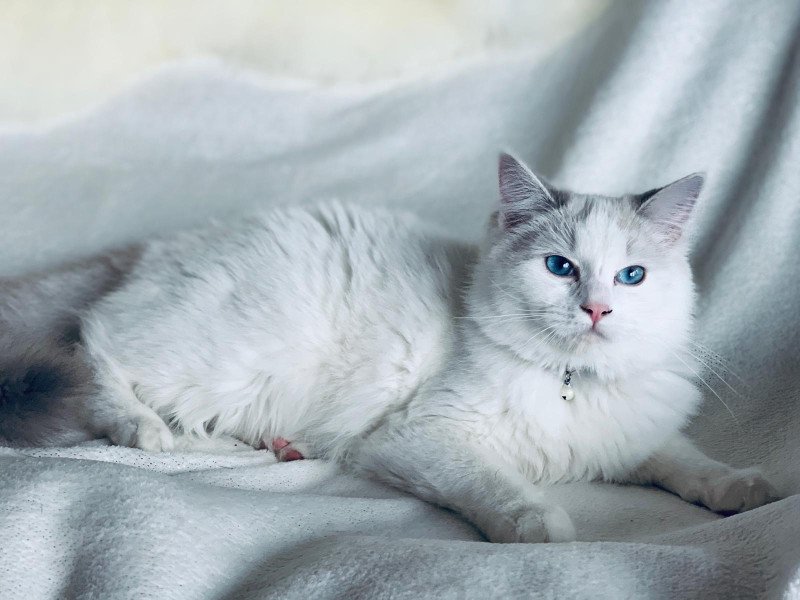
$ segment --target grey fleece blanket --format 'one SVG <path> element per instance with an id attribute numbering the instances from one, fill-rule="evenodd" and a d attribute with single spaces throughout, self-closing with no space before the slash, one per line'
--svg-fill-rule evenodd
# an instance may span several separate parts
<path id="1" fill-rule="evenodd" d="M 475 240 L 496 197 L 495 167 L 498 148 L 510 148 L 559 185 L 609 194 L 647 189 L 700 169 L 709 173 L 697 220 L 693 259 L 699 288 L 698 331 L 707 395 L 690 433 L 710 455 L 737 465 L 762 464 L 786 499 L 745 514 L 722 518 L 659 490 L 601 484 L 564 485 L 557 493 L 577 524 L 580 542 L 554 545 L 491 545 L 456 516 L 377 484 L 345 476 L 320 460 L 278 464 L 264 451 L 149 454 L 95 443 L 70 449 L 0 451 L 0 599 L 85 598 L 547 597 L 551 598 L 646 597 L 709 598 L 800 597 L 800 319 L 800 51 L 800 5 L 794 1 L 689 1 L 616 4 L 592 29 L 543 61 L 520 56 L 464 65 L 455 73 L 377 86 L 317 89 L 281 86 L 229 71 L 219 64 L 184 64 L 165 69 L 88 114 L 41 129 L 0 134 L 0 270 L 17 273 L 250 207 L 335 198 L 408 207 Z"/>

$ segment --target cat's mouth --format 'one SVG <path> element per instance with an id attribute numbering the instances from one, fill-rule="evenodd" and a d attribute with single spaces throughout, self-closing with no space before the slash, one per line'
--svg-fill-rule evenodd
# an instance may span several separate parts
<path id="1" fill-rule="evenodd" d="M 596 326 L 589 326 L 583 331 L 582 338 L 589 340 L 608 340 L 608 336 L 605 332 L 601 330 Z"/>
<path id="2" fill-rule="evenodd" d="M 582 328 L 579 333 L 577 333 L 571 346 L 571 351 L 574 355 L 579 356 L 589 352 L 593 352 L 602 351 L 604 346 L 611 342 L 607 333 L 598 329 L 590 327 Z"/>

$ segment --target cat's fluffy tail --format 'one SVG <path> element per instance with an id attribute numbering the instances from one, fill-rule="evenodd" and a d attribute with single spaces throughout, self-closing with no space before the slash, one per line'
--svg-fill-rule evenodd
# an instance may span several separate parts
<path id="1" fill-rule="evenodd" d="M 86 411 L 86 401 L 93 390 L 91 370 L 79 346 L 67 347 L 49 344 L 30 349 L 0 363 L 0 445 L 17 446 L 49 446 L 72 445 L 95 437 L 89 429 Z"/>
<path id="2" fill-rule="evenodd" d="M 132 248 L 100 256 L 41 274 L 16 278 L 0 279 L 0 445 L 29 446 L 69 445 L 95 437 L 89 429 L 90 416 L 87 412 L 87 400 L 94 390 L 92 370 L 80 342 L 80 315 L 89 307 L 121 284 L 139 257 L 139 248 Z"/>

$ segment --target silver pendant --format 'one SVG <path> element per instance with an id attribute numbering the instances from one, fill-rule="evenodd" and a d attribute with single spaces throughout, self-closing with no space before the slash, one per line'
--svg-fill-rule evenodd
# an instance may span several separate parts
<path id="1" fill-rule="evenodd" d="M 566 401 L 571 401 L 575 398 L 575 393 L 571 385 L 571 378 L 574 371 L 572 371 L 567 368 L 564 373 L 564 377 L 560 392 L 561 398 Z"/>

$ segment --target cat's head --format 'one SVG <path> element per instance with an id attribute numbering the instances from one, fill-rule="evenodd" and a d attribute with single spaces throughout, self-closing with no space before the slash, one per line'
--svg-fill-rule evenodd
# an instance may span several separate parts
<path id="1" fill-rule="evenodd" d="M 703 184 L 703 176 L 695 173 L 659 189 L 641 194 L 613 197 L 572 193 L 557 189 L 540 178 L 514 157 L 503 153 L 499 163 L 500 204 L 490 223 L 487 241 L 470 300 L 475 322 L 490 338 L 524 358 L 546 366 L 586 368 L 611 377 L 633 366 L 640 367 L 674 360 L 675 351 L 684 345 L 691 328 L 694 294 L 684 229 Z"/>

